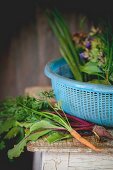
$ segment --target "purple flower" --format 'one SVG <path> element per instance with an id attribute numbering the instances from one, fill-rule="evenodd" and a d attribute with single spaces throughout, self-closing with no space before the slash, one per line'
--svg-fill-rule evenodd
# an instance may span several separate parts
<path id="1" fill-rule="evenodd" d="M 83 52 L 79 54 L 81 60 L 82 59 L 83 60 L 84 59 L 88 59 L 88 57 L 89 57 L 87 53 Z"/>
<path id="2" fill-rule="evenodd" d="M 84 59 L 85 57 L 84 56 L 84 52 L 83 52 L 79 54 L 80 58 L 80 59 Z"/>
<path id="3" fill-rule="evenodd" d="M 87 49 L 91 49 L 91 42 L 87 41 L 86 43 L 86 47 Z"/>

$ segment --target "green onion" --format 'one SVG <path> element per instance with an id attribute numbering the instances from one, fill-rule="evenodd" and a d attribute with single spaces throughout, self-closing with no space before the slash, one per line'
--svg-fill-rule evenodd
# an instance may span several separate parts
<path id="1" fill-rule="evenodd" d="M 64 58 L 69 66 L 72 72 L 75 79 L 81 81 L 83 81 L 82 74 L 80 70 L 80 64 L 76 48 L 72 40 L 72 38 L 69 30 L 67 25 L 62 17 L 59 13 L 59 12 L 55 10 L 55 11 L 52 12 L 48 11 L 47 12 L 48 22 L 53 31 L 57 38 L 59 42 L 60 46 L 60 50 L 61 54 Z"/>

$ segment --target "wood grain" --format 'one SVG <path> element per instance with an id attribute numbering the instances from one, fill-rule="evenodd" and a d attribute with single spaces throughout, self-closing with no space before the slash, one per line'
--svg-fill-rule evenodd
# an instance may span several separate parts
<path id="1" fill-rule="evenodd" d="M 91 153 L 85 154 L 87 153 L 76 154 L 70 153 L 69 159 L 69 163 L 68 166 L 71 167 L 72 167 L 78 170 L 104 170 L 112 169 L 113 165 L 113 157 L 110 155 L 107 156 L 102 154 L 94 154 L 92 155 Z"/>
<path id="2" fill-rule="evenodd" d="M 0 99 L 2 99 L 6 97 L 7 96 L 13 96 L 20 95 L 24 93 L 24 89 L 29 86 L 38 86 L 36 85 L 45 86 L 50 85 L 50 81 L 44 74 L 44 68 L 47 62 L 56 58 L 60 56 L 59 51 L 58 43 L 48 24 L 47 19 L 45 15 L 45 11 L 40 9 L 41 8 L 37 8 L 34 21 L 29 24 L 26 25 L 28 26 L 23 26 L 18 34 L 13 37 L 12 38 L 8 48 L 3 56 L 1 56 L 0 65 L 0 86 L 1 90 Z M 67 21 L 71 31 L 73 33 L 79 30 L 78 22 L 79 22 L 81 15 L 78 19 L 78 14 L 77 16 L 76 12 L 72 12 L 66 13 L 65 11 L 61 11 Z"/>
<path id="3" fill-rule="evenodd" d="M 79 153 L 47 153 L 43 153 L 42 160 L 42 166 L 41 170 L 62 170 L 62 168 L 66 170 L 98 170 L 112 170 L 113 164 L 113 158 L 112 156 L 108 156 L 108 157 L 104 155 L 93 154 L 87 153 L 89 154 Z"/>

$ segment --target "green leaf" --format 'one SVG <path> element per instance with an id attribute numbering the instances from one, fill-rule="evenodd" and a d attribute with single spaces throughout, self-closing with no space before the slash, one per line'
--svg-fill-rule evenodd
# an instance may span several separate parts
<path id="1" fill-rule="evenodd" d="M 60 132 L 54 132 L 52 133 L 47 137 L 44 139 L 46 140 L 50 143 L 52 143 L 65 139 L 67 139 L 73 137 L 69 134 Z"/>
<path id="2" fill-rule="evenodd" d="M 40 121 L 35 123 L 31 126 L 30 131 L 31 132 L 32 132 L 39 129 L 64 129 L 62 127 L 54 125 L 51 121 L 42 120 Z"/>
<path id="3" fill-rule="evenodd" d="M 57 38 L 59 42 L 60 46 L 60 50 L 63 55 L 64 58 L 68 64 L 72 72 L 75 79 L 78 80 L 82 81 L 82 75 L 80 71 L 79 64 L 80 66 L 79 56 L 77 52 L 76 48 L 73 42 L 72 37 L 67 25 L 64 20 L 60 13 L 58 11 L 54 10 L 53 12 L 47 11 L 48 20 L 49 24 Z"/>
<path id="4" fill-rule="evenodd" d="M 30 128 L 31 127 L 33 123 L 25 122 L 16 122 L 16 125 L 21 127 Z"/>
<path id="5" fill-rule="evenodd" d="M 8 157 L 9 159 L 13 159 L 15 156 L 15 158 L 20 156 L 20 155 L 24 150 L 24 148 L 27 144 L 27 142 L 32 141 L 36 141 L 38 138 L 43 136 L 50 132 L 52 130 L 42 130 L 44 131 L 37 132 L 33 134 L 31 134 L 23 138 L 18 144 L 13 147 L 15 148 L 10 149 L 8 152 Z"/>
<path id="6" fill-rule="evenodd" d="M 20 130 L 20 127 L 14 127 L 5 135 L 4 139 L 10 139 L 16 136 Z"/>
<path id="7" fill-rule="evenodd" d="M 105 80 L 102 80 L 94 79 L 90 81 L 87 81 L 94 84 L 102 84 L 107 85 L 111 85 L 110 82 L 109 82 Z"/>
<path id="8" fill-rule="evenodd" d="M 113 71 L 109 77 L 109 78 L 113 83 Z"/>
<path id="9" fill-rule="evenodd" d="M 82 66 L 80 67 L 82 72 L 88 73 L 89 74 L 93 74 L 94 75 L 96 73 L 102 73 L 102 72 L 98 66 L 97 63 L 91 62 L 86 63 L 84 66 Z"/>
<path id="10" fill-rule="evenodd" d="M 14 118 L 9 118 L 11 119 L 8 119 L 1 124 L 0 130 L 0 134 L 1 134 L 8 131 L 11 127 L 12 128 L 15 123 L 16 122 Z"/>
<path id="11" fill-rule="evenodd" d="M 35 141 L 39 138 L 42 137 L 52 131 L 50 130 L 41 130 L 43 131 L 36 132 L 32 134 L 31 133 L 27 139 L 27 141 Z"/>
<path id="12" fill-rule="evenodd" d="M 8 151 L 8 157 L 9 159 L 13 159 L 15 157 L 19 157 L 22 152 L 24 151 L 24 147 L 25 147 L 27 142 L 27 138 L 24 138 L 24 139 L 20 141 L 17 145 L 14 145 L 14 148 L 13 148 L 9 150 Z"/>
<path id="13" fill-rule="evenodd" d="M 3 150 L 5 147 L 5 143 L 6 142 L 2 141 L 0 143 L 0 150 Z"/>

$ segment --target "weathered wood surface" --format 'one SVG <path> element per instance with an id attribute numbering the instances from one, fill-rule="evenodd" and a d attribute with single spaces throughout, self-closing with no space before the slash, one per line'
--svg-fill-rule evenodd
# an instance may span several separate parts
<path id="1" fill-rule="evenodd" d="M 93 154 L 93 155 L 90 153 L 57 153 L 49 153 L 45 152 L 47 153 L 43 153 L 42 158 L 42 166 L 41 170 L 63 170 L 61 169 L 70 170 L 112 170 L 113 168 L 113 157 L 109 155 L 110 156 L 108 156 L 101 154 Z"/>
<path id="2" fill-rule="evenodd" d="M 93 153 L 95 152 L 93 151 L 89 148 L 85 146 L 75 139 L 70 139 L 57 142 L 50 144 L 43 139 L 41 139 L 35 142 L 29 142 L 27 146 L 27 150 L 31 151 L 32 152 L 40 151 L 47 152 L 73 152 L 78 153 L 76 152 L 81 153 L 83 152 L 86 153 L 84 152 Z M 104 150 L 100 153 L 107 154 L 112 154 L 113 157 L 113 141 L 110 141 L 110 140 L 106 142 L 99 142 L 97 143 L 94 137 L 95 136 L 89 136 L 91 137 L 86 137 L 86 139 L 90 141 L 93 144 L 99 148 L 101 148 Z M 113 130 L 111 133 L 113 134 Z"/>

